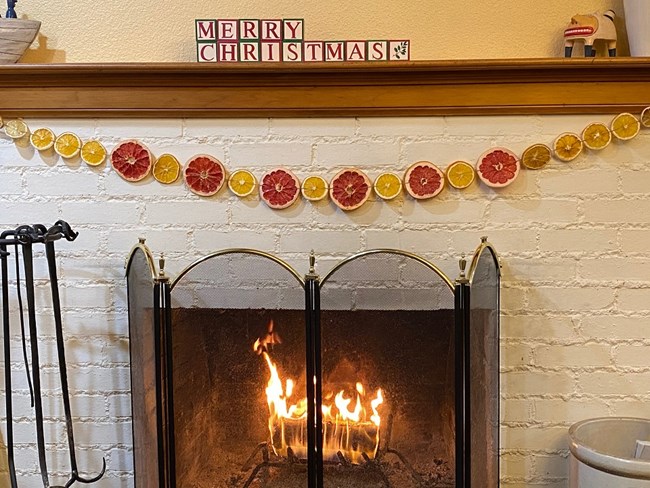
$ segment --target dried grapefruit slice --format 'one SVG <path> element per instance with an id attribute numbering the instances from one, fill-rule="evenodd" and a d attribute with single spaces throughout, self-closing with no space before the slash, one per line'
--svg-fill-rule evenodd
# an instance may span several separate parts
<path id="1" fill-rule="evenodd" d="M 53 132 L 53 131 L 48 128 L 39 128 L 33 132 L 30 136 L 30 142 L 34 148 L 40 151 L 45 151 L 51 148 L 54 144 L 56 137 Z"/>
<path id="2" fill-rule="evenodd" d="M 250 171 L 242 169 L 234 171 L 228 180 L 228 186 L 235 195 L 242 198 L 251 194 L 255 189 L 257 182 L 254 175 Z"/>
<path id="3" fill-rule="evenodd" d="M 444 174 L 437 166 L 430 162 L 426 161 L 419 161 L 410 166 L 405 172 L 404 181 L 407 192 L 415 199 L 426 199 L 434 197 L 440 193 L 444 187 L 445 181 Z"/>
<path id="4" fill-rule="evenodd" d="M 337 173 L 332 179 L 330 185 L 330 197 L 339 208 L 346 211 L 350 211 L 358 208 L 366 202 L 370 195 L 372 185 L 370 180 L 365 173 L 355 168 L 345 168 Z"/>
<path id="5" fill-rule="evenodd" d="M 569 162 L 573 160 L 582 152 L 583 146 L 583 142 L 577 134 L 567 132 L 559 135 L 555 140 L 553 145 L 555 157 L 565 162 Z"/>
<path id="6" fill-rule="evenodd" d="M 90 140 L 83 144 L 81 151 L 81 159 L 87 164 L 91 166 L 97 166 L 104 162 L 107 156 L 107 152 L 103 145 L 98 141 L 94 140 Z"/>
<path id="7" fill-rule="evenodd" d="M 520 168 L 520 163 L 516 155 L 511 151 L 505 148 L 499 147 L 488 149 L 479 157 L 476 170 L 482 182 L 491 187 L 495 188 L 499 188 L 507 186 L 513 182 L 519 174 Z"/>
<path id="8" fill-rule="evenodd" d="M 6 135 L 13 139 L 19 139 L 25 136 L 29 133 L 29 129 L 26 123 L 21 119 L 13 119 L 6 122 L 4 126 L 5 132 Z"/>
<path id="9" fill-rule="evenodd" d="M 144 179 L 149 173 L 153 163 L 153 159 L 152 155 L 146 146 L 137 140 L 129 140 L 119 143 L 112 151 L 110 157 L 111 164 L 118 174 L 125 180 L 135 182 Z"/>
<path id="10" fill-rule="evenodd" d="M 313 175 L 306 178 L 302 183 L 301 192 L 304 198 L 310 201 L 320 201 L 328 195 L 328 183 L 320 176 Z"/>
<path id="11" fill-rule="evenodd" d="M 391 200 L 397 197 L 402 192 L 402 181 L 400 177 L 394 173 L 383 173 L 376 178 L 373 186 L 375 193 L 381 198 L 385 200 Z"/>
<path id="12" fill-rule="evenodd" d="M 224 167 L 218 159 L 206 154 L 201 154 L 193 157 L 186 163 L 183 172 L 184 181 L 191 191 L 201 196 L 211 196 L 217 193 L 223 185 L 226 179 L 226 172 Z"/>
<path id="13" fill-rule="evenodd" d="M 629 113 L 621 113 L 613 119 L 610 125 L 611 132 L 620 140 L 630 140 L 638 135 L 641 126 L 639 120 L 633 115 Z"/>
<path id="14" fill-rule="evenodd" d="M 76 157 L 79 153 L 82 145 L 81 139 L 75 134 L 70 132 L 66 132 L 59 135 L 54 142 L 54 148 L 56 153 L 63 158 L 67 159 Z"/>
<path id="15" fill-rule="evenodd" d="M 181 170 L 181 166 L 177 158 L 170 154 L 164 154 L 158 157 L 152 168 L 152 174 L 157 181 L 163 184 L 170 184 L 176 181 L 180 175 Z"/>
<path id="16" fill-rule="evenodd" d="M 276 168 L 266 173 L 262 178 L 259 191 L 262 199 L 268 206 L 274 209 L 283 209 L 288 207 L 294 203 L 298 197 L 300 192 L 300 182 L 296 176 L 290 171 L 284 168 Z"/>
<path id="17" fill-rule="evenodd" d="M 456 161 L 447 167 L 445 174 L 449 183 L 453 188 L 460 189 L 464 189 L 470 186 L 475 181 L 475 170 L 470 164 L 464 161 Z"/>
<path id="18" fill-rule="evenodd" d="M 549 147 L 544 144 L 534 144 L 525 150 L 522 155 L 521 161 L 524 166 L 529 169 L 539 169 L 545 166 L 551 160 L 551 151 Z"/>
<path id="19" fill-rule="evenodd" d="M 647 107 L 642 111 L 640 119 L 642 125 L 647 128 L 650 128 L 650 107 Z"/>
<path id="20" fill-rule="evenodd" d="M 608 146 L 612 138 L 610 131 L 605 124 L 599 122 L 588 124 L 588 126 L 583 130 L 582 138 L 586 147 L 593 150 L 601 150 Z"/>

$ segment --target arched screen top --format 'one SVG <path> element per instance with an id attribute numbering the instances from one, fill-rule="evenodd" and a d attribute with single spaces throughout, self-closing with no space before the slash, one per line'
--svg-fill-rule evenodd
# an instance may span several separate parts
<path id="1" fill-rule="evenodd" d="M 128 279 L 132 270 L 140 276 L 147 275 L 153 280 L 156 278 L 156 273 L 153 255 L 147 246 L 142 243 L 139 243 L 134 246 L 131 251 L 127 260 L 126 269 L 126 275 Z"/>
<path id="2" fill-rule="evenodd" d="M 250 249 L 226 249 L 211 254 L 194 262 L 180 273 L 171 285 L 172 306 L 190 308 L 217 308 L 232 309 L 241 308 L 245 303 L 247 307 L 257 309 L 280 309 L 288 308 L 299 309 L 304 307 L 304 281 L 297 271 L 283 260 L 264 252 Z"/>

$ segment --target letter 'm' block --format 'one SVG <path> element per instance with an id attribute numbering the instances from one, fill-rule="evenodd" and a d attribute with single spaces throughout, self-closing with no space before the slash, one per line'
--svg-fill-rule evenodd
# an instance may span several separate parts
<path id="1" fill-rule="evenodd" d="M 216 20 L 208 19 L 195 19 L 196 35 L 196 41 L 216 41 Z"/>
<path id="2" fill-rule="evenodd" d="M 325 41 L 324 46 L 324 60 L 327 62 L 340 62 L 345 61 L 345 41 Z"/>

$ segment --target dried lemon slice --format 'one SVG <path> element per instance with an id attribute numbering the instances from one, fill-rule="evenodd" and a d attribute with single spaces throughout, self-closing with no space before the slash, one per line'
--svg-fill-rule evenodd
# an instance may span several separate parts
<path id="1" fill-rule="evenodd" d="M 473 166 L 467 162 L 463 161 L 456 161 L 447 167 L 445 174 L 450 185 L 457 189 L 463 189 L 468 187 L 475 181 L 475 171 Z"/>
<path id="2" fill-rule="evenodd" d="M 641 115 L 641 123 L 644 127 L 649 128 L 650 128 L 650 107 L 646 107 L 642 112 Z"/>
<path id="3" fill-rule="evenodd" d="M 90 140 L 83 144 L 81 151 L 81 159 L 87 164 L 91 166 L 97 166 L 104 162 L 107 156 L 107 152 L 103 145 L 98 141 L 94 140 Z"/>
<path id="4" fill-rule="evenodd" d="M 549 147 L 543 144 L 534 144 L 526 149 L 522 155 L 521 161 L 524 166 L 529 169 L 539 169 L 546 165 L 551 160 L 551 151 Z"/>
<path id="5" fill-rule="evenodd" d="M 397 197 L 402 192 L 402 181 L 399 176 L 393 173 L 383 173 L 375 179 L 373 187 L 376 194 L 381 198 L 385 200 L 391 200 Z"/>
<path id="6" fill-rule="evenodd" d="M 583 147 L 583 142 L 577 134 L 567 132 L 559 135 L 555 140 L 553 145 L 555 156 L 562 161 L 567 162 L 574 160 L 582 151 Z"/>
<path id="7" fill-rule="evenodd" d="M 629 113 L 621 113 L 612 120 L 610 127 L 613 134 L 620 140 L 630 140 L 638 135 L 640 128 L 640 122 L 635 116 Z"/>
<path id="8" fill-rule="evenodd" d="M 308 176 L 303 182 L 301 186 L 301 192 L 304 198 L 310 201 L 319 201 L 326 197 L 329 189 L 326 180 L 319 176 Z"/>
<path id="9" fill-rule="evenodd" d="M 601 150 L 608 146 L 612 138 L 610 131 L 605 124 L 599 122 L 588 124 L 588 126 L 583 130 L 582 138 L 586 147 L 593 150 Z"/>
<path id="10" fill-rule="evenodd" d="M 40 151 L 45 151 L 51 148 L 54 144 L 55 138 L 55 134 L 48 128 L 39 128 L 33 132 L 30 136 L 30 142 L 34 148 Z"/>
<path id="11" fill-rule="evenodd" d="M 57 137 L 54 144 L 54 148 L 57 154 L 63 158 L 69 159 L 78 155 L 81 149 L 82 144 L 80 138 L 76 134 L 69 132 L 65 132 Z"/>
<path id="12" fill-rule="evenodd" d="M 26 123 L 21 119 L 13 119 L 8 121 L 7 121 L 4 127 L 6 135 L 13 139 L 19 139 L 25 136 L 29 133 L 29 129 Z"/>
<path id="13" fill-rule="evenodd" d="M 251 194 L 255 189 L 257 184 L 255 176 L 250 171 L 242 169 L 234 171 L 228 180 L 228 187 L 237 197 L 245 197 Z"/>

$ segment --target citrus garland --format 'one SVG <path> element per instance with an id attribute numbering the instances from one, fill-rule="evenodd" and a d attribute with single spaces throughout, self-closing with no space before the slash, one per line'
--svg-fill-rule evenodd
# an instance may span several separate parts
<path id="1" fill-rule="evenodd" d="M 444 172 L 431 162 L 419 161 L 409 166 L 402 177 L 392 172 L 381 173 L 372 181 L 364 172 L 356 168 L 346 168 L 340 171 L 328 182 L 320 175 L 310 175 L 301 182 L 289 169 L 280 167 L 268 171 L 258 179 L 247 169 L 238 169 L 229 174 L 220 161 L 205 153 L 193 157 L 183 166 L 172 154 L 163 154 L 156 159 L 144 144 L 136 140 L 121 141 L 109 154 L 99 141 L 89 140 L 84 143 L 73 132 L 65 132 L 57 137 L 49 128 L 39 128 L 32 133 L 23 119 L 0 120 L 6 135 L 15 140 L 27 138 L 34 148 L 43 152 L 53 150 L 65 160 L 79 156 L 88 166 L 97 166 L 108 159 L 116 172 L 127 181 L 137 182 L 152 174 L 155 180 L 163 184 L 172 184 L 182 175 L 187 188 L 199 196 L 213 196 L 226 184 L 234 195 L 245 198 L 255 193 L 271 208 L 279 210 L 291 206 L 301 194 L 306 201 L 317 202 L 328 197 L 342 210 L 353 210 L 362 206 L 368 199 L 372 190 L 382 200 L 392 200 L 402 193 L 403 189 L 416 200 L 430 199 L 439 194 L 446 184 L 457 190 L 465 189 L 475 181 L 476 177 L 487 186 L 494 188 L 504 188 L 516 180 L 522 166 L 528 170 L 542 169 L 553 158 L 563 162 L 574 161 L 586 148 L 592 151 L 602 151 L 614 140 L 627 141 L 637 136 L 642 128 L 650 128 L 650 107 L 646 107 L 638 118 L 631 113 L 622 113 L 615 116 L 608 126 L 600 122 L 589 123 L 580 134 L 566 132 L 559 135 L 550 147 L 541 143 L 532 144 L 519 156 L 505 147 L 493 147 L 482 153 L 474 166 L 464 161 L 451 162 Z"/>

